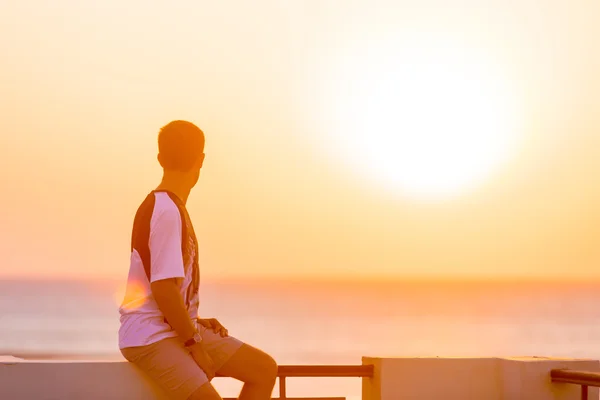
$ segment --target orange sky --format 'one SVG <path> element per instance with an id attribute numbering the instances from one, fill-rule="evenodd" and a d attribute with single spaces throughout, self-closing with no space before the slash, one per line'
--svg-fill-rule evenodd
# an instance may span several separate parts
<path id="1" fill-rule="evenodd" d="M 288 2 L 269 0 L 229 3 L 198 1 L 157 4 L 139 1 L 80 2 L 74 1 L 3 2 L 0 6 L 0 134 L 2 195 L 0 199 L 0 276 L 87 277 L 123 277 L 127 272 L 132 218 L 141 199 L 159 182 L 161 170 L 155 160 L 157 129 L 172 119 L 191 119 L 207 133 L 207 159 L 201 180 L 188 205 L 200 240 L 203 276 L 237 278 L 246 276 L 371 277 L 600 277 L 600 156 L 600 28 L 597 22 L 600 5 L 596 0 L 550 1 L 441 1 L 320 1 Z M 361 50 L 392 36 L 407 41 L 451 37 L 465 49 L 483 54 L 506 73 L 516 91 L 523 121 L 520 144 L 510 162 L 480 185 L 454 198 L 422 201 L 379 187 L 338 159 L 330 143 L 331 131 L 341 126 L 330 112 L 341 97 L 332 79 L 350 72 L 353 62 L 341 62 L 343 53 L 362 60 Z"/>

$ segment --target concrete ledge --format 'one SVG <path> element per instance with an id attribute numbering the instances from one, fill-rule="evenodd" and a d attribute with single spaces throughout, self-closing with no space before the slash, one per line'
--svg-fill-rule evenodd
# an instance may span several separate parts
<path id="1" fill-rule="evenodd" d="M 466 400 L 500 400 L 500 383 L 498 379 L 499 362 L 497 358 L 363 358 L 363 364 L 374 364 L 375 368 L 374 378 L 370 381 L 363 381 L 363 400 L 401 399 L 406 400 L 412 399 L 425 400 L 457 399 Z"/>
<path id="2" fill-rule="evenodd" d="M 127 400 L 169 400 L 160 388 L 150 381 L 133 365 L 124 361 L 107 362 L 91 361 L 22 361 L 5 358 L 0 360 L 0 399 L 13 400 L 29 399 L 44 400 L 98 400 L 102 399 Z"/>
<path id="3" fill-rule="evenodd" d="M 375 368 L 374 378 L 370 380 L 363 380 L 363 400 L 437 400 L 442 399 L 483 400 L 581 400 L 581 388 L 575 385 L 551 383 L 550 370 L 565 368 L 600 372 L 600 362 L 596 360 L 566 359 L 541 357 L 483 358 L 372 358 L 365 357 L 362 364 L 373 364 Z M 598 399 L 598 388 L 590 388 L 589 399 Z"/>
<path id="4" fill-rule="evenodd" d="M 363 358 L 363 364 L 374 365 L 374 378 L 363 378 L 363 400 L 438 400 L 442 399 L 483 400 L 580 400 L 580 386 L 551 382 L 550 373 L 551 369 L 568 369 L 600 372 L 600 362 L 596 360 L 567 359 L 538 357 L 490 358 Z M 48 400 L 97 400 L 104 399 L 127 400 L 168 400 L 167 396 L 136 367 L 126 361 L 26 361 L 4 356 L 0 361 L 0 399 L 15 400 L 25 399 Z M 590 388 L 589 399 L 599 399 L 598 388 Z"/>

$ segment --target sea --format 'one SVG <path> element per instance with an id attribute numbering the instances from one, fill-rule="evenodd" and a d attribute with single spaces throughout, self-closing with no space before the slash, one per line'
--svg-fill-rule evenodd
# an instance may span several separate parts
<path id="1" fill-rule="evenodd" d="M 385 281 L 227 280 L 202 280 L 200 316 L 218 318 L 232 335 L 269 353 L 281 364 L 360 364 L 362 356 L 383 357 L 406 356 L 550 356 L 600 359 L 600 282 Z M 32 280 L 0 279 L 0 354 L 33 359 L 94 359 L 121 360 L 117 342 L 119 322 L 118 307 L 123 297 L 123 282 L 112 280 Z M 359 378 L 289 378 L 287 384 L 288 396 L 345 396 L 350 400 L 360 400 L 361 384 Z M 217 378 L 213 381 L 222 396 L 236 396 L 241 387 L 240 383 L 228 378 Z"/>

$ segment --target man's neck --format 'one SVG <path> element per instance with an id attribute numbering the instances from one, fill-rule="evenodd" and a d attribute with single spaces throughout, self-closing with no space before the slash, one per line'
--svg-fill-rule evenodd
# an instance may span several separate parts
<path id="1" fill-rule="evenodd" d="M 172 176 L 165 174 L 161 182 L 155 190 L 162 190 L 171 192 L 177 196 L 185 205 L 192 189 L 185 183 L 184 180 L 176 176 Z"/>

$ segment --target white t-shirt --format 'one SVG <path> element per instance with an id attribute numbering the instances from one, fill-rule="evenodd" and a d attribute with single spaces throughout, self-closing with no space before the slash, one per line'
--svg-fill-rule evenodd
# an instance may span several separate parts
<path id="1" fill-rule="evenodd" d="M 159 309 L 151 291 L 150 282 L 171 278 L 178 278 L 182 295 L 190 317 L 195 323 L 198 315 L 199 298 L 198 293 L 199 286 L 198 247 L 192 224 L 184 205 L 175 194 L 165 191 L 153 191 L 146 198 L 137 211 L 134 222 L 132 237 L 130 266 L 125 297 L 120 309 L 119 348 L 149 345 L 163 339 L 177 336 Z M 182 241 L 184 233 L 187 240 Z"/>

